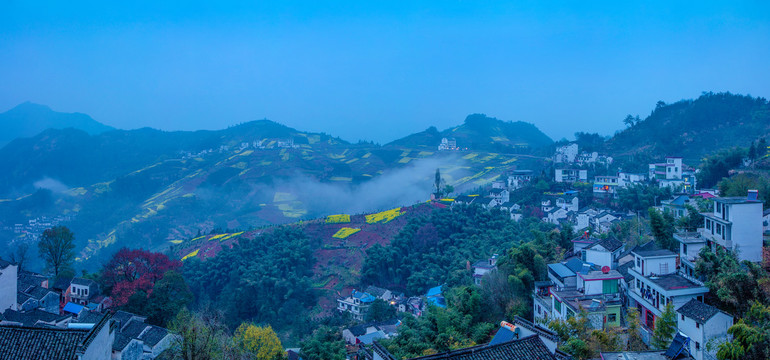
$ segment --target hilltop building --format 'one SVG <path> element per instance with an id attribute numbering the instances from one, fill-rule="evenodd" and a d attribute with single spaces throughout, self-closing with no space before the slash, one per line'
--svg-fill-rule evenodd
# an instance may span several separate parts
<path id="1" fill-rule="evenodd" d="M 441 142 L 438 146 L 438 150 L 441 151 L 452 151 L 459 150 L 456 139 L 452 138 L 442 138 Z"/>

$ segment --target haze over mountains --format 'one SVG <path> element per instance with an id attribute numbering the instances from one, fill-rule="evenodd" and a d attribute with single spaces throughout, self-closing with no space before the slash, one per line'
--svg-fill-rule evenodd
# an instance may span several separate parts
<path id="1" fill-rule="evenodd" d="M 30 137 L 50 128 L 56 129 L 73 128 L 82 130 L 91 135 L 98 134 L 107 131 L 116 129 L 96 121 L 86 114 L 78 113 L 64 113 L 51 110 L 48 106 L 25 102 L 7 111 L 0 114 L 0 147 L 14 139 L 22 137 Z"/>
<path id="2" fill-rule="evenodd" d="M 254 121 L 217 131 L 162 131 L 153 129 L 115 130 L 80 114 L 61 114 L 39 105 L 24 104 L 0 115 L 6 129 L 19 129 L 17 121 L 53 127 L 34 135 L 15 139 L 0 149 L 0 199 L 0 216 L 3 228 L 41 216 L 72 215 L 70 226 L 76 234 L 81 259 L 107 254 L 122 246 L 162 249 L 171 241 L 191 237 L 214 228 L 241 229 L 298 221 L 336 213 L 361 213 L 426 201 L 432 189 L 434 170 L 440 167 L 443 177 L 460 192 L 475 190 L 510 168 L 548 171 L 554 142 L 534 125 L 522 122 L 506 122 L 479 114 L 469 115 L 462 124 L 442 131 L 432 128 L 386 144 L 351 143 L 327 134 L 306 132 L 266 120 Z M 723 147 L 743 145 L 770 133 L 770 112 L 765 99 L 728 94 L 705 94 L 698 99 L 658 105 L 651 115 L 598 145 L 605 152 L 622 162 L 624 158 L 650 158 L 655 154 L 683 155 L 696 160 Z M 442 137 L 453 137 L 464 151 L 436 151 Z M 14 233 L 0 232 L 0 241 L 5 244 L 15 241 Z M 682 127 L 694 128 L 698 131 L 681 132 Z"/>

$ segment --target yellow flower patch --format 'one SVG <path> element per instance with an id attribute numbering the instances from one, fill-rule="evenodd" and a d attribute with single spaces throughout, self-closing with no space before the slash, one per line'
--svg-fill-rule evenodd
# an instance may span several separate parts
<path id="1" fill-rule="evenodd" d="M 222 234 L 216 235 L 210 238 L 209 241 L 217 240 L 229 235 L 228 233 L 226 233 Z"/>
<path id="2" fill-rule="evenodd" d="M 396 208 L 378 213 L 367 215 L 365 217 L 367 223 L 372 224 L 381 222 L 386 223 L 403 214 L 400 212 L 401 208 Z"/>
<path id="3" fill-rule="evenodd" d="M 335 233 L 332 237 L 340 239 L 344 239 L 358 232 L 362 229 L 358 228 L 353 228 L 343 227 Z"/>
<path id="4" fill-rule="evenodd" d="M 174 244 L 179 244 L 183 242 L 183 240 L 171 240 L 170 242 Z"/>
<path id="5" fill-rule="evenodd" d="M 241 232 L 233 233 L 219 239 L 220 242 L 223 241 L 227 240 L 240 235 L 244 233 L 243 231 Z"/>
<path id="6" fill-rule="evenodd" d="M 181 259 L 183 261 L 187 259 L 198 255 L 199 249 L 197 249 L 193 251 L 185 256 Z"/>
<path id="7" fill-rule="evenodd" d="M 335 223 L 347 223 L 351 222 L 350 215 L 346 214 L 339 214 L 337 215 L 331 215 L 327 216 L 326 221 L 326 223 L 330 224 Z"/>

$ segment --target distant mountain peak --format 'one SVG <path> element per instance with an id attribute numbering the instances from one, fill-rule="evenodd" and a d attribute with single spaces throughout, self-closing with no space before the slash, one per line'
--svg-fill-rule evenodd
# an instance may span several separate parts
<path id="1" fill-rule="evenodd" d="M 81 130 L 93 135 L 116 129 L 96 121 L 86 114 L 78 113 L 67 113 L 54 111 L 48 106 L 26 101 L 5 112 L 0 113 L 0 146 L 8 142 L 17 138 L 33 136 L 47 129 L 56 129 L 73 128 Z"/>

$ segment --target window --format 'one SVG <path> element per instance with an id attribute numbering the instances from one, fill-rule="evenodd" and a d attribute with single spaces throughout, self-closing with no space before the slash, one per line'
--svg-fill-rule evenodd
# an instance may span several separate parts
<path id="1" fill-rule="evenodd" d="M 641 288 L 641 284 L 639 279 L 636 279 L 636 286 L 637 288 Z"/>
<path id="2" fill-rule="evenodd" d="M 696 322 L 696 329 L 699 329 L 700 325 L 700 324 Z"/>
<path id="3" fill-rule="evenodd" d="M 710 225 L 712 225 L 711 221 L 707 220 L 706 223 L 706 228 L 707 230 L 711 230 L 712 226 Z"/>
<path id="4" fill-rule="evenodd" d="M 613 313 L 612 314 L 608 314 L 608 322 L 616 322 L 617 318 L 617 315 Z"/>
<path id="5" fill-rule="evenodd" d="M 686 254 L 687 252 L 687 244 L 682 244 L 682 250 L 683 254 Z"/>
<path id="6" fill-rule="evenodd" d="M 637 267 L 641 267 L 640 263 L 640 259 L 638 256 L 636 259 L 636 265 Z"/>
<path id="7" fill-rule="evenodd" d="M 700 350 L 700 343 L 696 341 L 695 346 L 696 350 Z"/>
<path id="8" fill-rule="evenodd" d="M 562 305 L 560 301 L 556 300 L 555 302 L 554 300 L 554 308 L 556 311 L 556 312 L 561 314 L 562 311 L 561 306 Z"/>
<path id="9" fill-rule="evenodd" d="M 685 319 L 683 314 L 681 315 L 679 316 L 681 316 L 681 320 L 684 321 Z"/>

